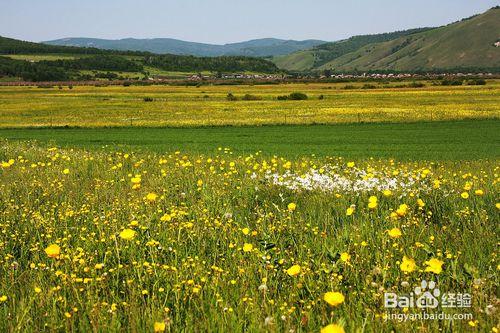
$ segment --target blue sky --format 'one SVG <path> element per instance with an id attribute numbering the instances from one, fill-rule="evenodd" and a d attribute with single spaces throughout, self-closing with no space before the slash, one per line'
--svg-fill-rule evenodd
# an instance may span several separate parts
<path id="1" fill-rule="evenodd" d="M 128 37 L 143 38 L 168 37 L 200 42 L 223 43 L 266 37 L 293 39 L 321 39 L 331 41 L 359 34 L 386 32 L 417 27 L 442 25 L 486 10 L 496 5 L 500 5 L 500 1 L 480 0 L 320 0 L 3 0 L 0 13 L 0 35 L 32 41 L 40 41 L 66 37 L 90 37 L 115 39 Z"/>

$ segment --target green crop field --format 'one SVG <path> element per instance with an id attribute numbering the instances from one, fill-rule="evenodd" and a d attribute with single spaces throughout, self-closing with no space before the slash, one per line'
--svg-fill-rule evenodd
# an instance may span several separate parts
<path id="1" fill-rule="evenodd" d="M 105 146 L 109 149 L 166 152 L 180 151 L 193 153 L 214 153 L 221 147 L 231 147 L 236 154 L 260 152 L 267 156 L 275 154 L 284 156 L 295 157 L 314 154 L 318 156 L 341 156 L 351 158 L 362 158 L 375 157 L 421 160 L 471 160 L 489 158 L 498 158 L 500 153 L 500 139 L 498 135 L 500 128 L 500 120 L 482 120 L 476 121 L 432 122 L 385 124 L 315 125 L 228 127 L 181 128 L 152 128 L 130 127 L 125 128 L 19 129 L 8 129 L 0 130 L 0 138 L 18 141 L 35 140 L 46 145 L 100 149 Z"/>

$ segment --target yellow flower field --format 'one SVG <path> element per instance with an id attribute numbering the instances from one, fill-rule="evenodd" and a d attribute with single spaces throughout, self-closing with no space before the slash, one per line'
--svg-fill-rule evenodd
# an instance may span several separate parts
<path id="1" fill-rule="evenodd" d="M 173 152 L 169 154 L 118 152 L 103 149 L 91 151 L 1 141 L 0 151 L 0 318 L 0 331 L 38 332 L 42 331 L 231 332 L 357 332 L 418 331 L 425 332 L 498 331 L 498 278 L 499 166 L 496 160 L 449 162 L 405 162 L 369 159 L 352 161 L 339 158 L 302 157 L 293 159 L 262 156 L 258 153 L 238 156 L 226 147 L 207 155 Z M 437 288 L 442 293 L 470 293 L 471 302 L 468 307 L 440 307 L 431 309 L 448 314 L 471 314 L 470 318 L 451 321 L 428 320 L 402 321 L 391 319 L 390 314 L 408 315 L 422 312 L 414 306 L 393 309 L 384 307 L 385 293 L 407 295 Z"/>
<path id="2" fill-rule="evenodd" d="M 88 87 L 76 86 L 72 88 L 0 87 L 0 128 L 15 127 L 39 127 L 76 126 L 81 127 L 122 126 L 174 126 L 178 127 L 195 126 L 284 124 L 324 124 L 370 122 L 398 122 L 498 118 L 500 113 L 499 103 L 500 91 L 499 81 L 491 79 L 486 86 L 433 86 L 433 81 L 425 81 L 423 88 L 397 88 L 409 82 L 374 83 L 377 89 L 361 89 L 366 83 L 325 83 L 269 85 L 187 86 L 132 86 Z M 278 101 L 276 97 L 302 91 L 310 98 L 305 101 Z M 226 100 L 227 93 L 231 93 L 240 100 L 234 101 Z M 246 93 L 260 100 L 241 100 Z M 355 89 L 345 89 L 346 85 Z"/>

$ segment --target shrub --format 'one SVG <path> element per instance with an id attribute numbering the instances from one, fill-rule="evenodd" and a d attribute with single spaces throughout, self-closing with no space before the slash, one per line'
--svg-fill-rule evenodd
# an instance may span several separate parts
<path id="1" fill-rule="evenodd" d="M 469 85 L 486 85 L 486 81 L 483 79 L 473 79 L 475 80 L 470 80 L 466 83 Z"/>
<path id="2" fill-rule="evenodd" d="M 230 101 L 236 101 L 239 99 L 231 93 L 228 93 L 226 97 L 227 100 Z"/>
<path id="3" fill-rule="evenodd" d="M 245 94 L 242 98 L 242 100 L 249 101 L 263 100 L 262 99 L 262 97 L 254 95 L 249 94 Z"/>
<path id="4" fill-rule="evenodd" d="M 324 95 L 320 95 L 318 98 L 320 100 L 322 100 L 326 97 Z"/>
<path id="5" fill-rule="evenodd" d="M 442 86 L 458 86 L 463 85 L 463 80 L 455 79 L 457 80 L 452 80 L 444 79 L 441 83 Z"/>
<path id="6" fill-rule="evenodd" d="M 408 87 L 413 88 L 420 88 L 425 86 L 425 84 L 421 82 L 413 82 L 409 84 Z"/>
<path id="7" fill-rule="evenodd" d="M 151 97 L 145 97 L 143 98 L 144 102 L 152 102 L 155 100 Z"/>
<path id="8" fill-rule="evenodd" d="M 377 87 L 375 85 L 371 84 L 364 84 L 362 87 L 362 89 L 376 89 Z"/>
<path id="9" fill-rule="evenodd" d="M 293 92 L 295 93 L 291 93 L 288 97 L 289 100 L 307 100 L 308 98 L 308 96 L 306 94 L 298 92 Z"/>

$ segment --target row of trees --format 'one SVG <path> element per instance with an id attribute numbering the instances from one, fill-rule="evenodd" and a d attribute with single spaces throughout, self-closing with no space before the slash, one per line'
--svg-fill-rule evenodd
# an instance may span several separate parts
<path id="1" fill-rule="evenodd" d="M 16 60 L 4 57 L 0 57 L 0 76 L 20 77 L 26 81 L 64 81 L 70 79 L 70 74 L 65 69 L 38 63 L 31 63 L 26 61 Z"/>
<path id="2" fill-rule="evenodd" d="M 159 68 L 163 70 L 172 71 L 198 72 L 202 71 L 225 72 L 242 72 L 247 71 L 265 73 L 275 73 L 279 71 L 278 67 L 273 63 L 267 60 L 260 58 L 255 58 L 240 56 L 201 57 L 178 55 L 167 55 L 145 56 L 144 63 L 149 66 Z"/>
<path id="3" fill-rule="evenodd" d="M 62 68 L 68 70 L 92 70 L 113 71 L 117 71 L 138 72 L 143 71 L 143 67 L 140 63 L 130 60 L 125 57 L 105 55 L 101 55 L 97 56 L 92 56 L 75 59 L 62 59 L 51 61 L 42 61 L 38 63 L 45 65 Z"/>

